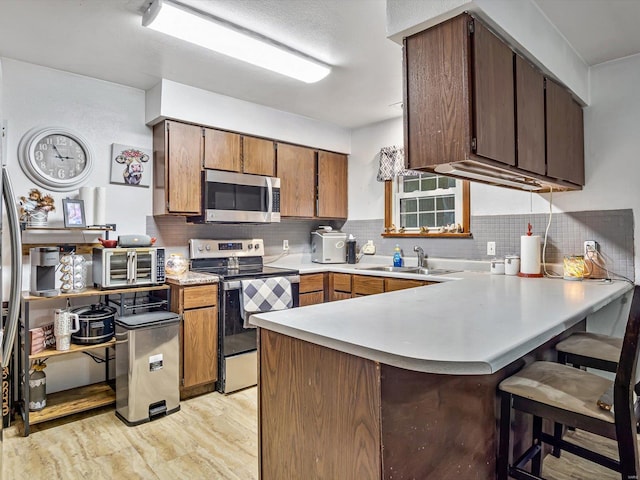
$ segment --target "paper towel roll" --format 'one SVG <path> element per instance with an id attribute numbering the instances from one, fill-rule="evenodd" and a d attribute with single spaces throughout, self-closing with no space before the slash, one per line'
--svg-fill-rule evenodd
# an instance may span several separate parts
<path id="1" fill-rule="evenodd" d="M 106 187 L 96 187 L 95 190 L 94 218 L 95 225 L 106 225 Z"/>
<path id="2" fill-rule="evenodd" d="M 530 236 L 524 235 L 521 238 L 520 270 L 521 274 L 530 275 L 540 275 L 541 261 L 540 235 L 534 235 Z"/>
<path id="3" fill-rule="evenodd" d="M 79 199 L 83 200 L 86 224 L 88 226 L 94 225 L 95 192 L 93 187 L 81 187 L 79 190 Z"/>

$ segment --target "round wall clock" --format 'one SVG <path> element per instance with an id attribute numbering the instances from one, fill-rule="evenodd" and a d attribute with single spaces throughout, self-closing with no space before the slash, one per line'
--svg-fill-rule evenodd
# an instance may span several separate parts
<path id="1" fill-rule="evenodd" d="M 91 172 L 93 165 L 93 154 L 87 141 L 80 135 L 68 129 L 60 127 L 34 128 L 26 133 L 21 140 L 18 149 L 18 155 L 20 164 L 27 177 L 40 186 L 55 191 L 65 191 L 74 190 L 87 179 Z"/>

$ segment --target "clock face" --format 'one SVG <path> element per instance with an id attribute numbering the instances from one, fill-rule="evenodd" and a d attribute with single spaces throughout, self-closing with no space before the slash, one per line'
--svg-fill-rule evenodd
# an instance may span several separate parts
<path id="1" fill-rule="evenodd" d="M 92 162 L 91 151 L 87 142 L 78 135 L 66 129 L 58 128 L 46 128 L 31 131 L 26 134 L 21 141 L 19 149 L 21 166 L 26 175 L 37 184 L 45 188 L 57 191 L 65 191 L 72 190 L 85 181 L 91 172 Z"/>

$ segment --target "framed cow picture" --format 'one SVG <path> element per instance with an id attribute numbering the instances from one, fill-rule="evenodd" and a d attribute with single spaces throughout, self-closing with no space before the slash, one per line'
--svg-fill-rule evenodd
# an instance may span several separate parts
<path id="1" fill-rule="evenodd" d="M 117 184 L 142 187 L 149 187 L 151 183 L 152 165 L 151 150 L 142 148 L 113 143 L 112 145 L 111 176 L 111 184 Z"/>

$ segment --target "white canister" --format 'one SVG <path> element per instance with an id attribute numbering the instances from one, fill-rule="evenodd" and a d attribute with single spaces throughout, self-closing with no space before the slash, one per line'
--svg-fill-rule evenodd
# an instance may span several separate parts
<path id="1" fill-rule="evenodd" d="M 505 258 L 505 275 L 517 275 L 520 270 L 520 257 L 517 255 L 507 255 Z"/>
<path id="2" fill-rule="evenodd" d="M 504 275 L 505 273 L 505 260 L 503 259 L 494 259 L 492 260 L 491 261 L 491 266 L 490 273 L 496 275 Z"/>

